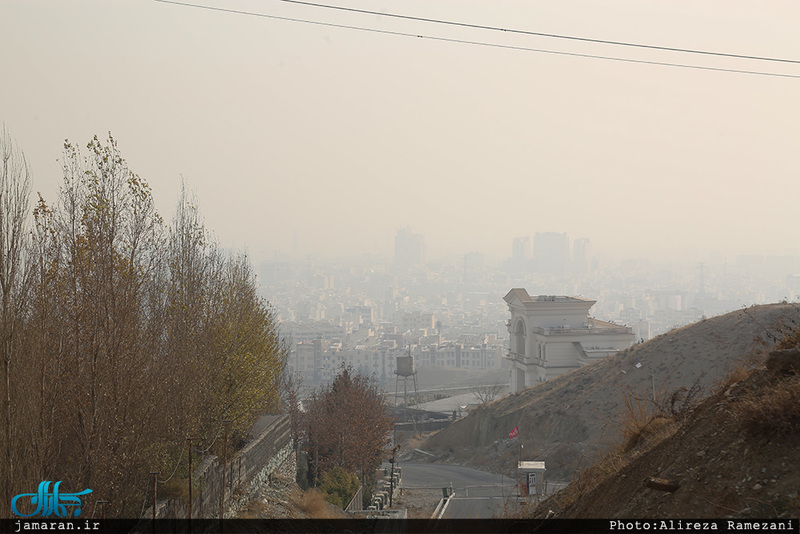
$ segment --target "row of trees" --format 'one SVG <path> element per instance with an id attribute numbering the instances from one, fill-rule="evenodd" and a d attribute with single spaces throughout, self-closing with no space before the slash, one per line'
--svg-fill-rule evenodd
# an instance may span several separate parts
<path id="1" fill-rule="evenodd" d="M 92 497 L 111 501 L 108 515 L 138 517 L 151 470 L 162 470 L 164 479 L 178 462 L 187 437 L 212 440 L 223 419 L 231 420 L 232 434 L 244 434 L 257 415 L 278 406 L 278 386 L 288 350 L 281 344 L 272 308 L 258 296 L 255 276 L 245 255 L 225 255 L 209 237 L 192 198 L 183 190 L 173 220 L 167 225 L 156 212 L 149 184 L 129 169 L 113 138 L 91 140 L 85 154 L 73 143 L 64 144 L 63 182 L 57 202 L 50 204 L 40 197 L 31 211 L 29 169 L 23 155 L 4 130 L 0 134 L 0 350 L 2 361 L 2 416 L 3 458 L 0 467 L 4 492 L 0 513 L 8 517 L 11 496 L 34 491 L 40 480 L 63 480 L 62 491 L 93 490 Z"/>

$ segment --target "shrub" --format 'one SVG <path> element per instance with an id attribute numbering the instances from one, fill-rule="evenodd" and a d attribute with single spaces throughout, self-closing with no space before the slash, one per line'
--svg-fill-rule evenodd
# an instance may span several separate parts
<path id="1" fill-rule="evenodd" d="M 302 493 L 295 501 L 298 506 L 311 518 L 326 518 L 330 516 L 328 512 L 328 505 L 325 499 L 325 495 L 318 489 L 313 489 L 309 491 Z"/>
<path id="2" fill-rule="evenodd" d="M 736 404 L 734 413 L 738 416 L 745 431 L 755 437 L 763 437 L 767 438 L 800 434 L 800 376 L 795 375 L 779 382 L 774 386 L 765 390 L 761 389 L 757 392 L 749 392 L 741 398 L 740 402 Z"/>
<path id="3" fill-rule="evenodd" d="M 332 468 L 324 473 L 321 478 L 319 488 L 325 495 L 325 500 L 344 510 L 360 486 L 358 478 L 353 474 L 349 473 L 342 468 L 337 466 Z"/>

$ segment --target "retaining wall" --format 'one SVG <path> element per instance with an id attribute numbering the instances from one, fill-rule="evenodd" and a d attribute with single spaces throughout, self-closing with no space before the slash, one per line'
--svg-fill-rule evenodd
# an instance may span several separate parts
<path id="1" fill-rule="evenodd" d="M 232 454 L 227 464 L 225 474 L 225 517 L 231 517 L 259 491 L 269 480 L 270 475 L 288 460 L 294 460 L 294 455 L 289 416 L 283 415 L 274 420 L 256 437 L 241 450 Z M 215 456 L 211 456 L 204 459 L 194 472 L 192 518 L 218 518 L 220 509 L 220 498 L 222 490 L 222 471 L 220 459 Z M 182 499 L 173 499 L 168 501 L 158 501 L 156 518 L 188 518 L 188 503 Z"/>
<path id="2" fill-rule="evenodd" d="M 427 432 L 439 430 L 448 426 L 453 423 L 453 419 L 440 419 L 438 420 L 429 420 L 414 422 L 395 423 L 394 429 L 395 433 L 400 432 L 406 433 Z"/>

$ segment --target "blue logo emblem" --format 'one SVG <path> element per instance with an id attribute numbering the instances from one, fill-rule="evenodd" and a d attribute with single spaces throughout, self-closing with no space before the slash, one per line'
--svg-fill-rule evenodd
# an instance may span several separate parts
<path id="1" fill-rule="evenodd" d="M 61 481 L 56 482 L 51 493 L 49 489 L 51 481 L 43 481 L 39 484 L 37 493 L 16 495 L 11 501 L 11 508 L 14 514 L 23 517 L 31 517 L 37 515 L 44 517 L 48 517 L 54 514 L 58 517 L 67 517 L 67 506 L 77 506 L 73 516 L 79 517 L 81 512 L 80 507 L 82 504 L 80 496 L 91 493 L 92 489 L 86 489 L 77 493 L 60 493 L 59 488 Z M 29 514 L 20 513 L 17 508 L 17 501 L 21 498 L 30 498 L 30 504 L 36 506 L 35 510 Z"/>

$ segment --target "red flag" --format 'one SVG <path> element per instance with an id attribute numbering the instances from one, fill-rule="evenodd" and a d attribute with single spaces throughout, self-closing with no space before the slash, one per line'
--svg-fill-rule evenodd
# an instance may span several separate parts
<path id="1" fill-rule="evenodd" d="M 518 426 L 515 426 L 509 433 L 509 438 L 512 439 L 516 437 L 517 437 L 519 431 L 518 430 Z"/>

